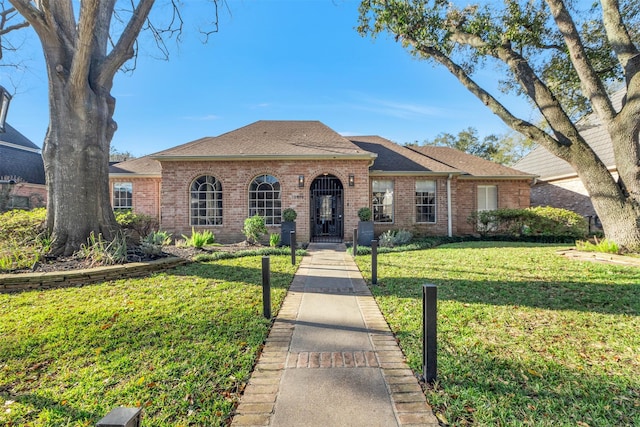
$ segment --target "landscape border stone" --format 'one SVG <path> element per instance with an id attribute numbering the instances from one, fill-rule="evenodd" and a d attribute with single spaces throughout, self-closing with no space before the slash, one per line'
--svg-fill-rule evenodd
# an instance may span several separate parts
<path id="1" fill-rule="evenodd" d="M 7 274 L 0 274 L 0 293 L 8 293 L 29 290 L 37 290 L 70 287 L 77 287 L 98 282 L 139 277 L 146 275 L 152 272 L 164 271 L 189 262 L 188 260 L 178 257 L 168 257 L 146 262 L 138 262 L 66 271 Z"/>

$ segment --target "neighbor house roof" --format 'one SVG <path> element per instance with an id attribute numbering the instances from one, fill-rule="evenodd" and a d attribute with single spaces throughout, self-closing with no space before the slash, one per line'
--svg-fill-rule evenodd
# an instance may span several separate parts
<path id="1" fill-rule="evenodd" d="M 162 168 L 160 162 L 157 161 L 148 156 L 132 159 L 117 163 L 109 166 L 109 174 L 114 177 L 134 174 L 144 176 L 160 177 Z"/>
<path id="2" fill-rule="evenodd" d="M 415 174 L 434 173 L 439 174 L 460 173 L 457 169 L 404 147 L 384 138 L 377 136 L 350 136 L 349 138 L 352 142 L 363 150 L 375 153 L 377 156 L 370 170 L 371 174 Z"/>
<path id="3" fill-rule="evenodd" d="M 549 152 L 545 147 L 539 145 L 515 164 L 513 168 L 538 175 L 543 180 L 551 180 L 574 176 L 577 174 L 570 164 Z M 593 113 L 586 116 L 577 122 L 576 126 L 585 141 L 594 151 L 607 167 L 612 171 L 616 168 L 612 142 L 607 131 L 596 114 Z M 621 109 L 624 96 L 626 92 L 622 90 L 615 93 L 611 96 L 611 101 L 617 112 Z"/>
<path id="4" fill-rule="evenodd" d="M 5 123 L 5 132 L 0 132 L 0 178 L 20 180 L 31 183 L 45 185 L 45 175 L 43 161 L 39 147 L 7 123 Z"/>
<path id="5" fill-rule="evenodd" d="M 471 177 L 496 178 L 531 178 L 532 175 L 470 154 L 461 151 L 450 147 L 430 146 L 409 146 L 410 149 L 426 157 L 442 163 L 456 170 L 461 174 Z"/>
<path id="6" fill-rule="evenodd" d="M 373 159 L 375 155 L 365 151 L 319 121 L 263 121 L 255 122 L 236 130 L 214 137 L 207 137 L 150 155 L 154 159 L 163 161 L 176 160 L 223 160 L 310 159 L 335 159 L 339 158 L 360 159 Z"/>

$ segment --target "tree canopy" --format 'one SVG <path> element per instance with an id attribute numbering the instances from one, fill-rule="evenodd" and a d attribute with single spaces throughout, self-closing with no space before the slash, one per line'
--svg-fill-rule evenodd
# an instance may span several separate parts
<path id="1" fill-rule="evenodd" d="M 511 166 L 531 150 L 534 144 L 533 141 L 527 139 L 516 133 L 511 133 L 503 135 L 499 135 L 491 134 L 480 139 L 477 129 L 470 127 L 461 131 L 456 135 L 448 133 L 440 133 L 434 139 L 422 141 L 424 145 L 442 146 L 452 148 L 477 156 L 481 158 L 501 164 Z"/>
<path id="2" fill-rule="evenodd" d="M 494 1 L 463 6 L 444 0 L 362 0 L 360 7 L 360 24 L 358 28 L 361 34 L 375 36 L 383 31 L 392 34 L 412 55 L 442 65 L 462 84 L 506 124 L 569 163 L 576 171 L 590 196 L 608 237 L 627 248 L 640 250 L 640 146 L 638 140 L 640 121 L 640 53 L 638 49 L 640 21 L 639 7 L 637 0 L 601 0 L 592 4 L 570 0 L 505 0 L 501 4 Z M 489 65 L 497 67 L 501 76 L 501 90 L 525 97 L 540 114 L 542 124 L 538 125 L 517 116 L 500 101 L 500 94 L 478 83 L 475 77 L 477 69 Z M 583 138 L 576 124 L 578 118 L 592 111 L 611 137 L 618 175 L 614 176 Z M 627 91 L 622 107 L 618 110 L 612 103 L 611 94 L 620 85 Z"/>

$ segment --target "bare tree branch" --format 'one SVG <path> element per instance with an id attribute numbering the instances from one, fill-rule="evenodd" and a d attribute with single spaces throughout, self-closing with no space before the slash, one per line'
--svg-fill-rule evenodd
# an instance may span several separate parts
<path id="1" fill-rule="evenodd" d="M 98 75 L 97 81 L 102 86 L 110 86 L 112 78 L 124 63 L 134 55 L 134 45 L 139 33 L 148 17 L 155 0 L 141 0 L 137 7 L 133 10 L 133 15 L 114 47 L 101 66 Z"/>

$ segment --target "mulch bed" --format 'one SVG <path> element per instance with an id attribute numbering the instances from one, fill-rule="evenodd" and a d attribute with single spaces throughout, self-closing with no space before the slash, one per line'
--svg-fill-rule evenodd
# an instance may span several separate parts
<path id="1" fill-rule="evenodd" d="M 151 255 L 143 253 L 139 247 L 131 247 L 128 252 L 128 262 L 146 262 L 168 257 L 172 256 L 190 260 L 196 255 L 206 253 L 211 253 L 220 251 L 233 252 L 250 249 L 256 249 L 264 246 L 251 244 L 245 241 L 239 243 L 227 245 L 211 246 L 201 249 L 185 246 L 177 246 L 173 245 L 163 247 L 163 252 L 158 255 Z M 90 260 L 72 256 L 68 257 L 63 257 L 47 259 L 37 263 L 30 270 L 19 270 L 11 271 L 10 273 L 51 272 L 77 270 L 98 267 Z"/>

